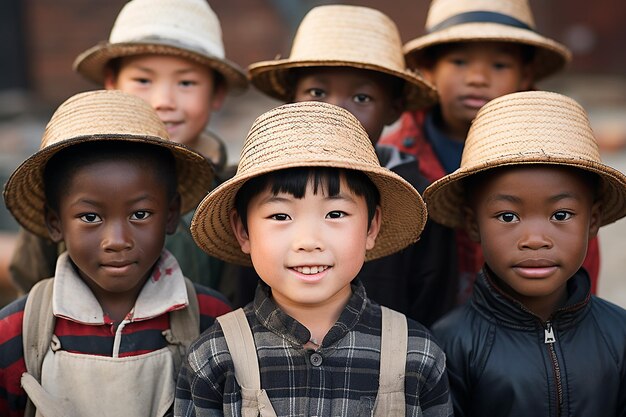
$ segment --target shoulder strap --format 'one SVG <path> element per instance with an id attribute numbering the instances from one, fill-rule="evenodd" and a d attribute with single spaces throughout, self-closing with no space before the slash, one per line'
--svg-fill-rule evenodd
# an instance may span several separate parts
<path id="1" fill-rule="evenodd" d="M 258 363 L 258 359 L 254 339 L 243 309 L 239 309 L 216 318 L 221 326 L 233 363 L 235 370 L 235 376 L 240 386 L 249 389 L 260 390 L 260 373 Z"/>
<path id="2" fill-rule="evenodd" d="M 188 278 L 184 278 L 188 297 L 188 307 L 170 312 L 170 330 L 163 333 L 168 342 L 168 346 L 173 355 L 175 368 L 175 375 L 177 375 L 183 360 L 191 344 L 200 336 L 200 314 L 197 296 L 194 285 Z"/>
<path id="3" fill-rule="evenodd" d="M 408 341 L 408 327 L 406 317 L 402 314 L 381 305 L 382 324 L 381 331 L 381 350 L 380 371 L 379 388 L 375 408 L 374 416 L 379 417 L 383 416 L 388 417 L 405 415 L 405 375 Z"/>
<path id="4" fill-rule="evenodd" d="M 53 279 L 49 278 L 41 281 L 34 285 L 27 297 L 23 318 L 22 327 L 22 337 L 25 365 L 26 363 L 26 372 L 22 377 L 22 381 L 29 381 L 39 383 L 41 376 L 41 371 L 44 358 L 50 346 L 54 330 L 55 320 L 52 310 Z M 25 416 L 35 416 L 35 407 L 31 398 L 30 390 L 26 406 Z M 31 386 L 28 384 L 25 389 Z"/>

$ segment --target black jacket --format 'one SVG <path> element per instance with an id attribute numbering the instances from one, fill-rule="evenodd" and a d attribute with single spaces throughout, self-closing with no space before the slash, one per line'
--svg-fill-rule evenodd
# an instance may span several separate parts
<path id="1" fill-rule="evenodd" d="M 568 300 L 565 306 L 553 314 L 549 321 L 545 323 L 512 298 L 498 289 L 490 277 L 491 272 L 484 270 L 479 273 L 472 297 L 467 304 L 454 311 L 435 324 L 433 331 L 446 352 L 448 371 L 456 416 L 522 417 L 565 416 L 599 417 L 626 416 L 626 310 L 590 294 L 590 282 L 587 274 L 582 268 L 568 282 Z M 549 327 L 553 330 L 554 343 L 545 343 L 550 337 Z"/>

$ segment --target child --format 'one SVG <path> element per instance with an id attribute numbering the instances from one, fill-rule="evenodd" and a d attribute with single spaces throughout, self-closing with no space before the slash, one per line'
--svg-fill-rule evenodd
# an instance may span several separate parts
<path id="1" fill-rule="evenodd" d="M 95 91 L 74 96 L 61 105 L 50 120 L 43 137 L 41 149 L 18 167 L 7 183 L 4 192 L 6 206 L 23 227 L 39 237 L 48 234 L 53 241 L 65 243 L 67 251 L 59 257 L 54 278 L 40 282 L 25 296 L 0 311 L 0 360 L 3 370 L 0 374 L 0 416 L 35 416 L 28 397 L 43 415 L 86 416 L 164 416 L 172 407 L 177 368 L 192 340 L 213 323 L 215 317 L 230 310 L 225 299 L 213 291 L 186 281 L 174 256 L 163 248 L 166 233 L 175 232 L 180 212 L 191 211 L 205 194 L 213 179 L 212 168 L 202 155 L 167 139 L 166 129 L 152 108 L 141 99 L 118 91 Z"/>
<path id="2" fill-rule="evenodd" d="M 485 264 L 477 278 L 471 301 L 434 325 L 434 332 L 445 348 L 456 416 L 624 416 L 626 411 L 626 310 L 591 295 L 588 272 L 581 268 L 589 240 L 596 235 L 599 227 L 626 216 L 626 175 L 601 163 L 597 145 L 584 110 L 574 100 L 554 93 L 524 92 L 504 96 L 489 103 L 481 109 L 469 132 L 460 169 L 427 187 L 425 196 L 431 214 L 436 220 L 453 227 L 464 227 L 482 246 Z"/>
<path id="3" fill-rule="evenodd" d="M 536 32 L 532 13 L 527 0 L 432 0 L 425 28 L 427 34 L 407 43 L 404 48 L 408 65 L 421 71 L 437 88 L 439 95 L 439 104 L 426 111 L 407 112 L 402 115 L 398 128 L 381 139 L 381 143 L 395 146 L 402 151 L 413 155 L 420 161 L 420 172 L 431 182 L 458 169 L 465 139 L 471 123 L 480 107 L 490 100 L 509 93 L 533 89 L 534 83 L 561 70 L 570 59 L 571 54 L 565 47 L 541 35 Z M 474 243 L 461 231 L 457 237 L 460 280 L 458 302 L 463 303 L 471 293 L 473 278 L 482 265 L 480 246 Z M 595 238 L 591 244 L 588 258 L 585 263 L 595 285 L 599 269 L 599 249 Z"/>
<path id="4" fill-rule="evenodd" d="M 289 58 L 252 64 L 249 69 L 251 82 L 268 95 L 291 102 L 320 101 L 337 105 L 351 112 L 363 125 L 372 143 L 376 146 L 384 127 L 394 122 L 404 109 L 418 109 L 433 103 L 434 91 L 419 75 L 406 69 L 399 32 L 394 22 L 380 11 L 365 7 L 338 5 L 314 7 L 302 20 L 295 37 Z M 365 264 L 359 275 L 369 294 L 375 301 L 401 312 L 425 325 L 429 325 L 455 306 L 456 294 L 454 286 L 449 284 L 458 275 L 455 266 L 447 254 L 454 250 L 454 236 L 451 230 L 429 222 L 419 242 L 396 254 Z M 421 192 L 428 183 L 420 173 L 414 158 L 388 146 L 376 148 L 380 163 L 400 175 Z M 252 288 L 257 284 L 254 279 L 246 288 Z"/>
<path id="5" fill-rule="evenodd" d="M 346 416 L 369 415 L 451 415 L 443 354 L 423 326 L 369 300 L 357 276 L 364 260 L 387 255 L 416 240 L 427 217 L 418 192 L 399 176 L 380 166 L 366 133 L 351 113 L 327 103 L 306 102 L 281 106 L 257 118 L 243 146 L 238 173 L 205 198 L 194 215 L 192 234 L 203 250 L 230 262 L 253 266 L 262 280 L 253 302 L 211 327 L 192 347 L 177 382 L 175 412 L 177 416 L 206 415 L 257 415 L 295 415 Z M 395 317 L 389 325 L 387 313 Z M 231 332 L 238 327 L 240 338 Z"/>
<path id="6" fill-rule="evenodd" d="M 86 78 L 109 89 L 118 89 L 143 98 L 154 108 L 165 125 L 172 140 L 190 147 L 205 156 L 213 163 L 217 176 L 221 181 L 227 157 L 224 144 L 213 134 L 205 131 L 212 112 L 219 110 L 228 91 L 240 91 L 247 86 L 246 76 L 238 66 L 225 58 L 219 20 L 205 0 L 132 0 L 122 8 L 111 31 L 108 41 L 102 42 L 79 55 L 74 64 L 74 69 Z M 40 279 L 52 276 L 57 255 L 64 249 L 23 231 L 19 236 L 18 247 L 11 265 L 12 274 L 18 286 L 26 292 Z M 191 215 L 182 218 L 177 233 L 167 237 L 166 247 L 174 253 L 186 275 L 195 282 L 217 289 L 224 267 L 222 263 L 208 257 L 196 247 L 189 233 Z"/>

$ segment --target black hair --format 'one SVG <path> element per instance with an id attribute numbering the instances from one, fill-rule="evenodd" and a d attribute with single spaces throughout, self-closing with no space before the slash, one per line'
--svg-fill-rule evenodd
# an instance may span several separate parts
<path id="1" fill-rule="evenodd" d="M 462 180 L 461 185 L 464 195 L 464 203 L 468 206 L 474 206 L 475 202 L 476 190 L 481 189 L 487 180 L 496 175 L 510 168 L 526 166 L 531 166 L 532 165 L 506 165 L 483 171 L 467 177 Z M 601 183 L 601 179 L 599 175 L 590 171 L 566 165 L 546 164 L 533 164 L 532 166 L 542 166 L 561 168 L 567 169 L 574 175 L 578 176 L 586 185 L 593 194 L 592 201 L 596 201 L 598 197 L 598 193 Z"/>
<path id="2" fill-rule="evenodd" d="M 113 140 L 103 140 L 77 144 L 61 150 L 48 161 L 43 171 L 44 189 L 47 206 L 54 211 L 58 212 L 61 195 L 68 187 L 73 177 L 78 170 L 95 163 L 116 160 L 121 160 L 147 167 L 153 171 L 159 181 L 166 189 L 168 201 L 173 199 L 177 191 L 176 163 L 173 155 L 169 150 L 163 147 L 144 143 Z"/>
<path id="3" fill-rule="evenodd" d="M 349 65 L 344 66 L 338 66 L 338 68 L 352 68 L 364 71 L 372 74 L 372 78 L 379 82 L 386 84 L 387 88 L 384 89 L 390 92 L 390 96 L 392 100 L 404 98 L 404 90 L 407 82 L 401 78 L 379 71 L 362 68 L 353 67 Z M 300 78 L 309 74 L 314 73 L 321 68 L 330 68 L 323 66 L 317 67 L 298 67 L 291 69 L 286 72 L 286 84 L 288 87 L 288 101 L 293 102 L 295 97 L 295 92 L 297 83 Z"/>
<path id="4" fill-rule="evenodd" d="M 306 192 L 308 184 L 312 179 L 313 193 L 317 194 L 319 188 L 324 188 L 330 198 L 339 194 L 341 178 L 345 178 L 348 187 L 355 195 L 364 197 L 368 211 L 368 224 L 370 224 L 380 203 L 380 195 L 378 189 L 367 175 L 359 171 L 328 167 L 304 167 L 300 168 L 290 168 L 271 172 L 248 180 L 238 191 L 235 198 L 235 208 L 247 232 L 247 213 L 248 205 L 252 198 L 266 190 L 270 189 L 274 196 L 281 192 L 290 194 L 299 199 L 303 198 Z"/>

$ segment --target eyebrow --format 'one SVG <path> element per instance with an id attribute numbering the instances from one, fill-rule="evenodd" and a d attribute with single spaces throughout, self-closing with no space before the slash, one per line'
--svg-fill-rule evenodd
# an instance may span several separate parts
<path id="1" fill-rule="evenodd" d="M 187 68 L 180 69 L 174 71 L 175 74 L 182 75 L 189 73 L 199 72 L 196 68 L 189 67 Z M 148 67 L 143 66 L 139 65 L 132 65 L 132 67 L 138 70 L 152 74 L 154 74 L 156 71 Z"/>
<path id="2" fill-rule="evenodd" d="M 101 206 L 102 202 L 94 200 L 87 198 L 79 198 L 71 203 L 70 206 L 73 206 L 79 204 L 88 204 L 97 207 Z M 138 203 L 145 200 L 149 200 L 151 201 L 156 199 L 148 194 L 144 194 L 127 202 L 131 205 Z"/>

